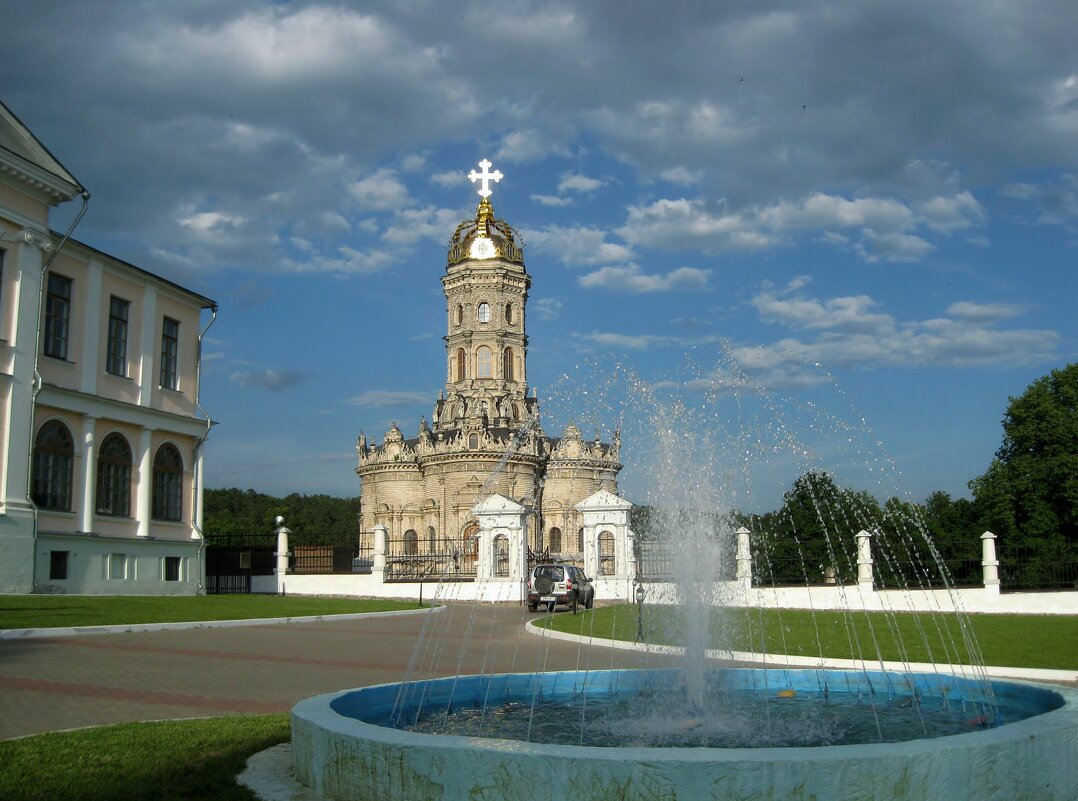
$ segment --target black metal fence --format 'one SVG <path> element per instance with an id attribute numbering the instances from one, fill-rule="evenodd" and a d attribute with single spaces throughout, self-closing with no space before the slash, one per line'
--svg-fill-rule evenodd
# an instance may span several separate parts
<path id="1" fill-rule="evenodd" d="M 420 582 L 433 580 L 472 581 L 476 579 L 478 556 L 478 533 L 469 533 L 453 539 L 430 537 L 421 538 L 412 530 L 399 537 L 387 537 L 385 582 Z"/>
<path id="2" fill-rule="evenodd" d="M 211 535 L 207 537 L 205 556 L 206 562 L 206 594 L 239 594 L 252 592 L 252 577 L 273 575 L 276 568 L 277 534 L 273 533 L 248 535 Z M 300 574 L 370 573 L 372 564 L 370 548 L 360 548 L 357 535 L 294 535 L 290 538 L 289 549 L 288 573 Z"/>

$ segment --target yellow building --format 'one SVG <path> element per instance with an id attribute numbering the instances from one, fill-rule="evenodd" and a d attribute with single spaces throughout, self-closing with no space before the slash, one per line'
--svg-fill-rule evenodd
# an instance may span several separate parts
<path id="1" fill-rule="evenodd" d="M 357 446 L 361 496 L 361 543 L 371 548 L 376 525 L 387 531 L 387 580 L 406 580 L 449 572 L 473 575 L 478 554 L 478 522 L 471 510 L 479 501 L 495 492 L 530 509 L 528 524 L 530 557 L 584 563 L 584 524 L 577 504 L 602 489 L 616 494 L 620 441 L 585 440 L 575 425 L 570 424 L 560 437 L 548 437 L 539 423 L 539 400 L 527 383 L 527 299 L 532 280 L 526 270 L 519 236 L 505 221 L 495 218 L 488 183 L 501 177 L 485 160 L 471 177 L 483 185 L 475 217 L 461 223 L 451 236 L 442 284 L 447 303 L 445 347 L 445 387 L 434 405 L 431 423 L 421 419 L 415 436 L 408 439 L 394 423 L 379 445 L 361 435 Z"/>
<path id="2" fill-rule="evenodd" d="M 184 594 L 197 592 L 203 585 L 201 518 L 203 443 L 211 424 L 199 403 L 201 338 L 217 310 L 211 300 L 89 246 L 49 229 L 50 207 L 81 198 L 83 212 L 90 195 L 5 106 L 0 104 L 0 479 L 3 506 L 0 510 L 0 592 Z"/>

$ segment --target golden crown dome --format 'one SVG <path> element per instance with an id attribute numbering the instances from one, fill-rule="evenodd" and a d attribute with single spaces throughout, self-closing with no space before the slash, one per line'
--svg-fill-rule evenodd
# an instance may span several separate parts
<path id="1" fill-rule="evenodd" d="M 461 222 L 449 240 L 447 262 L 450 266 L 466 260 L 499 259 L 523 265 L 523 245 L 514 229 L 504 221 L 495 217 L 493 206 L 488 198 L 484 196 L 478 205 L 475 218 Z"/>

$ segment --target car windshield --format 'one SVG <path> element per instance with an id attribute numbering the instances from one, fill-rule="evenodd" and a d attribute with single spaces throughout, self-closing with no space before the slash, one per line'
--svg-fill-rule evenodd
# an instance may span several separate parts
<path id="1" fill-rule="evenodd" d="M 564 577 L 563 567 L 559 566 L 541 566 L 535 569 L 535 577 L 547 576 L 554 581 L 562 581 Z"/>

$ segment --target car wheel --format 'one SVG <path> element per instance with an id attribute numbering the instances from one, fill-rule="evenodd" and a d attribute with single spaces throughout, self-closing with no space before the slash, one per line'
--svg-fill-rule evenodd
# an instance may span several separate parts
<path id="1" fill-rule="evenodd" d="M 553 601 L 548 603 L 548 610 L 551 614 L 555 612 L 556 602 Z"/>
<path id="2" fill-rule="evenodd" d="M 537 604 L 529 603 L 527 606 L 529 612 L 534 613 L 537 611 L 538 606 Z"/>
<path id="3" fill-rule="evenodd" d="M 571 598 L 568 605 L 569 605 L 571 609 L 573 614 L 576 614 L 578 607 L 578 592 L 575 588 L 572 593 Z"/>
<path id="4" fill-rule="evenodd" d="M 587 598 L 585 602 L 585 608 L 590 610 L 593 606 L 594 600 L 594 592 L 592 592 Z"/>

